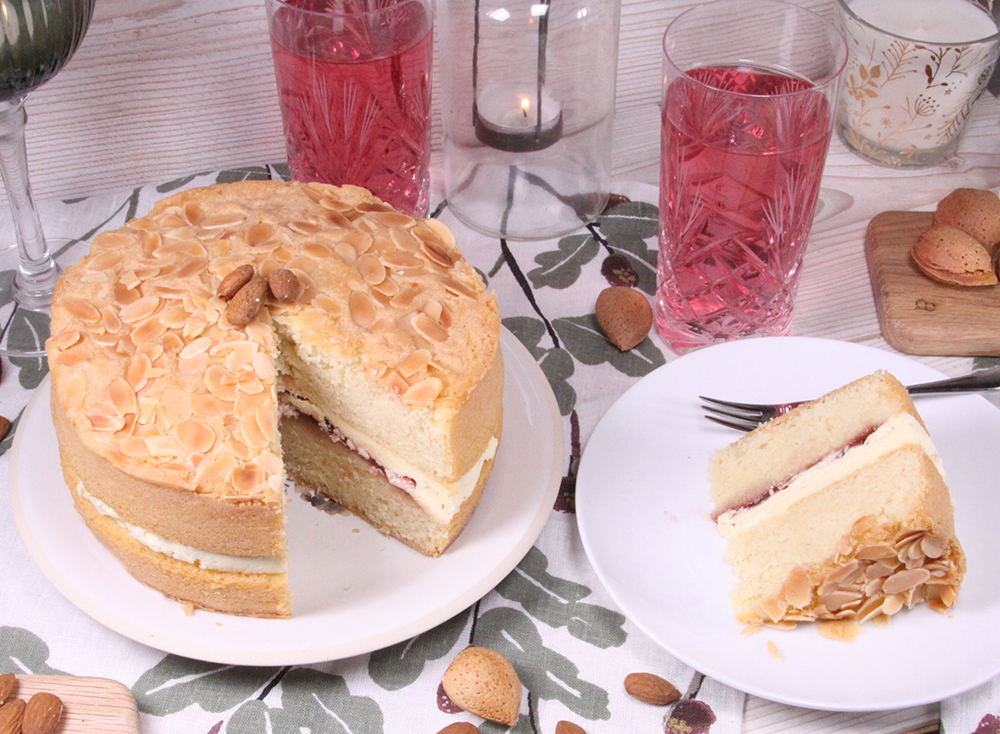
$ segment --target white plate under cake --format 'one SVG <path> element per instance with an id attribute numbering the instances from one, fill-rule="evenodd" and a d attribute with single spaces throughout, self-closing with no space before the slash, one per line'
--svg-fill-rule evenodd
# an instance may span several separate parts
<path id="1" fill-rule="evenodd" d="M 877 711 L 931 703 L 961 693 L 1000 674 L 1000 658 L 988 652 L 1000 645 L 1000 533 L 1000 503 L 993 501 L 995 477 L 1000 475 L 1000 412 L 980 395 L 928 396 L 915 401 L 944 465 L 955 504 L 954 521 L 968 564 L 958 601 L 943 615 L 922 604 L 893 617 L 887 629 L 868 624 L 851 643 L 822 637 L 811 623 L 788 631 L 767 629 L 744 637 L 745 624 L 735 617 L 729 596 L 737 579 L 726 558 L 727 544 L 712 518 L 708 465 L 712 453 L 735 441 L 740 434 L 707 421 L 698 395 L 750 402 L 774 402 L 817 398 L 852 380 L 882 369 L 909 385 L 941 378 L 938 371 L 892 352 L 839 341 L 793 337 L 743 339 L 692 352 L 654 371 L 626 392 L 603 417 L 585 445 L 577 484 L 577 512 L 584 548 L 604 586 L 630 620 L 677 658 L 718 681 L 771 700 L 811 708 L 850 711 Z"/>

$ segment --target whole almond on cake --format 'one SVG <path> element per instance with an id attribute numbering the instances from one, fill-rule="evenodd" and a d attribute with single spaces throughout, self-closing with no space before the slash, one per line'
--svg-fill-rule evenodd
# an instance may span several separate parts
<path id="1" fill-rule="evenodd" d="M 502 655 L 490 649 L 481 647 L 470 647 L 459 653 L 445 672 L 442 681 L 445 692 L 453 702 L 462 709 L 486 719 L 511 726 L 517 724 L 521 698 L 521 686 L 518 676 L 509 661 Z"/>
<path id="2" fill-rule="evenodd" d="M 612 286 L 605 289 L 599 294 L 595 309 L 595 313 L 599 326 L 611 342 L 622 351 L 627 351 L 638 345 L 646 338 L 653 323 L 653 315 L 651 306 L 643 293 L 629 286 Z"/>
<path id="3" fill-rule="evenodd" d="M 923 232 L 914 244 L 911 253 L 914 261 L 921 271 L 933 279 L 949 284 L 971 286 L 981 286 L 997 284 L 998 280 L 991 261 L 990 252 L 971 235 L 955 227 L 940 225 L 934 225 Z"/>

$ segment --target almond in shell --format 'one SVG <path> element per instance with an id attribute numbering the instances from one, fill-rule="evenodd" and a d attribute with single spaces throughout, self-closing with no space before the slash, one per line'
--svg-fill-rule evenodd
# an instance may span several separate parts
<path id="1" fill-rule="evenodd" d="M 53 734 L 58 727 L 62 715 L 63 705 L 60 697 L 48 692 L 38 692 L 29 699 L 25 708 L 22 723 L 22 734 Z"/>
<path id="2" fill-rule="evenodd" d="M 948 284 L 971 286 L 981 286 L 997 284 L 998 280 L 992 263 L 990 254 L 985 247 L 969 234 L 958 228 L 941 225 L 933 225 L 922 233 L 912 247 L 911 256 L 920 270 L 933 279 Z"/>
<path id="3" fill-rule="evenodd" d="M 627 675 L 624 682 L 625 691 L 635 699 L 652 705 L 663 706 L 673 703 L 682 698 L 679 690 L 671 683 L 658 675 L 646 672 L 638 672 Z"/>
<path id="4" fill-rule="evenodd" d="M 444 674 L 442 684 L 445 692 L 454 704 L 467 711 L 483 718 L 510 726 L 517 724 L 521 699 L 521 686 L 518 676 L 509 661 L 502 655 L 490 649 L 481 647 L 469 647 L 457 655 Z"/>
<path id="5" fill-rule="evenodd" d="M 638 345 L 647 337 L 653 322 L 653 313 L 649 301 L 642 292 L 627 286 L 612 286 L 605 289 L 599 294 L 596 304 L 595 313 L 599 326 L 610 341 L 621 351 L 627 351 Z"/>

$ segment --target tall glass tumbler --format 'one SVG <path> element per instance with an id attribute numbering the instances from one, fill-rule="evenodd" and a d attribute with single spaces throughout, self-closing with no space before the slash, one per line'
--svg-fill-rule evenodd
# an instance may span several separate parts
<path id="1" fill-rule="evenodd" d="M 845 40 L 833 24 L 802 7 L 773 0 L 718 0 L 684 11 L 667 28 L 664 39 L 664 79 L 662 104 L 659 255 L 656 325 L 673 350 L 681 352 L 718 342 L 753 336 L 786 334 L 789 330 L 801 263 L 812 223 L 833 124 L 836 97 L 847 54 Z"/>
<path id="2" fill-rule="evenodd" d="M 433 0 L 266 0 L 273 57 L 291 175 L 295 180 L 360 185 L 407 214 L 426 216 L 429 202 L 429 184 Z"/>

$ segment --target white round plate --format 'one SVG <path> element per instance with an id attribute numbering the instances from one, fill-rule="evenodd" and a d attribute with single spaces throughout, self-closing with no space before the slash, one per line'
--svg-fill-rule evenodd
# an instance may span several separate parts
<path id="1" fill-rule="evenodd" d="M 944 616 L 923 606 L 894 615 L 888 629 L 866 624 L 854 642 L 842 642 L 820 637 L 814 625 L 805 624 L 792 631 L 764 630 L 745 637 L 728 601 L 733 575 L 725 559 L 726 545 L 711 519 L 707 467 L 712 452 L 736 440 L 740 434 L 704 419 L 698 395 L 750 402 L 773 402 L 816 398 L 858 377 L 883 368 L 909 384 L 941 378 L 941 373 L 899 355 L 850 343 L 808 338 L 778 337 L 731 342 L 692 352 L 654 371 L 626 392 L 600 421 L 582 455 L 575 502 L 583 545 L 600 579 L 626 615 L 667 651 L 706 675 L 745 692 L 790 705 L 841 711 L 885 710 L 936 702 L 1000 675 L 1000 507 L 995 486 L 1000 469 L 1000 411 L 979 395 L 920 397 L 916 403 L 941 454 L 956 507 L 956 532 L 967 554 L 968 571 L 956 605 Z M 777 646 L 778 657 L 768 652 L 769 640 Z"/>
<path id="2" fill-rule="evenodd" d="M 500 337 L 505 361 L 504 434 L 493 471 L 480 505 L 462 535 L 441 557 L 433 560 L 379 534 L 357 517 L 324 513 L 293 492 L 288 508 L 287 530 L 294 617 L 289 620 L 265 620 L 198 611 L 186 617 L 182 605 L 135 581 L 91 534 L 76 511 L 60 470 L 57 443 L 49 411 L 49 383 L 47 377 L 25 409 L 15 436 L 10 469 L 11 505 L 18 529 L 32 557 L 54 586 L 85 613 L 121 634 L 163 651 L 205 661 L 245 665 L 301 664 L 339 659 L 376 650 L 413 637 L 452 617 L 485 595 L 515 567 L 537 538 L 553 507 L 564 468 L 562 420 L 547 380 L 528 352 L 506 328 Z"/>

